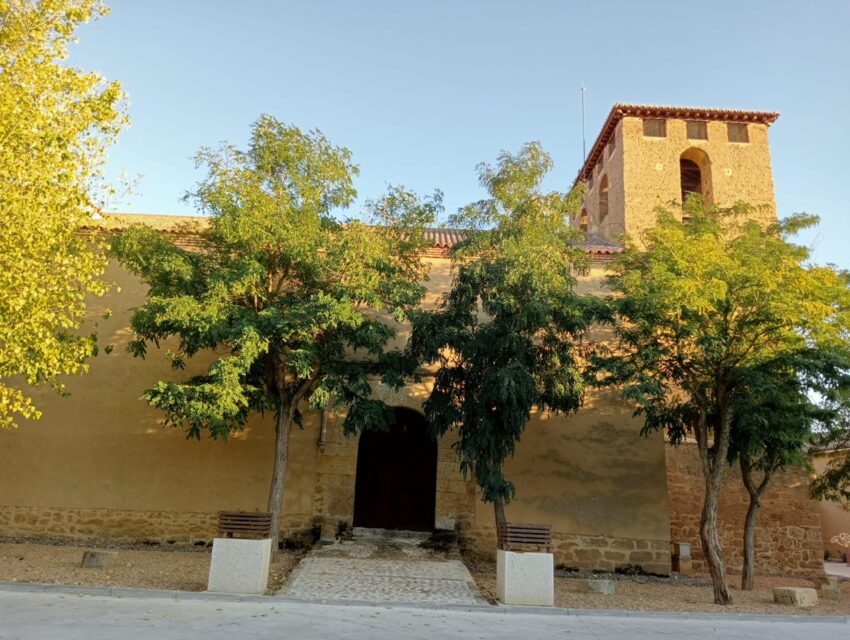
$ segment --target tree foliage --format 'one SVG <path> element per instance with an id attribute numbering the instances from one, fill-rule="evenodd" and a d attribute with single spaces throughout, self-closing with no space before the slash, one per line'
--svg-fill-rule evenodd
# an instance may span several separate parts
<path id="1" fill-rule="evenodd" d="M 833 400 L 850 386 L 850 354 L 843 350 L 812 345 L 799 352 L 786 353 L 753 367 L 743 368 L 735 373 L 739 380 L 735 385 L 732 430 L 728 459 L 739 463 L 743 482 L 749 496 L 749 504 L 744 529 L 742 589 L 749 590 L 753 588 L 755 550 L 754 537 L 761 501 L 773 476 L 789 466 L 808 467 L 809 448 L 819 431 L 832 430 L 842 421 L 841 405 Z"/>
<path id="2" fill-rule="evenodd" d="M 732 439 L 736 402 L 754 370 L 814 346 L 821 349 L 844 348 L 850 323 L 850 294 L 848 274 L 830 268 L 808 264 L 808 250 L 789 241 L 796 231 L 817 222 L 813 216 L 797 215 L 764 228 L 749 218 L 751 208 L 742 204 L 729 208 L 705 207 L 699 197 L 690 197 L 682 210 L 659 210 L 658 223 L 641 238 L 642 247 L 631 242 L 614 263 L 608 284 L 616 294 L 612 299 L 617 319 L 618 351 L 596 360 L 601 372 L 600 382 L 623 385 L 622 395 L 636 404 L 636 413 L 645 417 L 645 431 L 665 429 L 674 443 L 689 435 L 695 437 L 707 486 L 700 533 L 715 588 L 716 603 L 730 603 L 722 553 L 716 531 L 717 502 Z"/>
<path id="3" fill-rule="evenodd" d="M 845 364 L 840 384 L 836 384 L 827 390 L 819 393 L 820 405 L 828 410 L 829 419 L 819 421 L 813 440 L 813 447 L 822 453 L 827 452 L 830 457 L 825 468 L 814 480 L 811 486 L 811 493 L 814 498 L 842 503 L 846 509 L 850 509 L 850 383 L 847 378 L 850 365 Z"/>
<path id="4" fill-rule="evenodd" d="M 93 184 L 99 179 L 105 149 L 125 122 L 120 86 L 63 64 L 77 26 L 106 12 L 98 0 L 0 0 L 0 319 L 0 428 L 16 427 L 18 419 L 37 419 L 41 414 L 19 384 L 50 384 L 61 393 L 65 389 L 56 376 L 83 372 L 88 368 L 84 361 L 96 351 L 94 338 L 77 332 L 86 313 L 85 296 L 103 294 L 106 286 L 100 279 L 105 267 L 105 257 L 93 241 L 80 233 L 95 211 L 91 204 Z"/>
<path id="5" fill-rule="evenodd" d="M 575 293 L 575 270 L 583 265 L 585 256 L 580 246 L 581 234 L 568 224 L 582 202 L 580 193 L 543 192 L 541 183 L 552 161 L 537 143 L 529 143 L 517 154 L 502 153 L 495 166 L 479 165 L 479 178 L 490 197 L 467 206 L 450 219 L 452 224 L 468 230 L 468 239 L 455 248 L 453 284 L 437 310 L 414 313 L 409 352 L 425 363 L 438 364 L 432 393 L 423 408 L 435 436 L 457 427 L 460 471 L 473 474 L 485 500 L 495 503 L 497 509 L 515 496 L 514 486 L 503 474 L 503 461 L 512 454 L 534 409 L 569 413 L 579 407 L 584 389 L 578 345 L 600 308 L 600 299 Z"/>
<path id="6" fill-rule="evenodd" d="M 383 428 L 390 409 L 371 395 L 374 378 L 398 389 L 411 369 L 410 360 L 388 346 L 395 332 L 389 319 L 400 320 L 423 296 L 426 270 L 419 256 L 425 244 L 423 231 L 439 211 L 441 194 L 424 200 L 398 186 L 369 206 L 372 225 L 357 220 L 337 221 L 333 210 L 348 206 L 356 195 L 352 182 L 357 170 L 347 149 L 332 146 L 319 131 L 305 132 L 264 115 L 252 127 L 249 149 L 242 151 L 230 145 L 200 151 L 197 158 L 209 174 L 190 197 L 209 218 L 209 229 L 199 235 L 200 249 L 186 249 L 144 227 L 131 229 L 115 240 L 114 251 L 124 264 L 151 286 L 147 302 L 133 313 L 132 326 L 138 338 L 129 345 L 136 356 L 145 356 L 149 343 L 159 344 L 173 336 L 178 345 L 167 354 L 176 369 L 203 349 L 217 354 L 205 373 L 181 382 L 160 381 L 144 394 L 149 403 L 163 411 L 166 424 L 185 428 L 189 437 L 224 438 L 242 428 L 251 412 L 274 411 L 277 431 L 275 466 L 269 503 L 277 538 L 291 424 L 301 424 L 302 400 L 317 409 L 335 403 L 349 406 L 344 429 Z"/>

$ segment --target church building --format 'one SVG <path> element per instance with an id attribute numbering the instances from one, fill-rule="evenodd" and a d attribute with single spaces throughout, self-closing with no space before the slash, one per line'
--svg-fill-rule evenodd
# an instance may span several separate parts
<path id="1" fill-rule="evenodd" d="M 34 402 L 43 412 L 42 420 L 0 434 L 0 537 L 55 538 L 191 544 L 210 541 L 215 535 L 217 513 L 222 510 L 265 510 L 273 463 L 274 422 L 271 416 L 252 416 L 245 429 L 226 442 L 186 440 L 183 431 L 161 427 L 159 412 L 139 397 L 158 379 L 181 379 L 203 369 L 203 354 L 175 374 L 162 356 L 152 349 L 145 360 L 135 359 L 124 348 L 133 337 L 129 316 L 145 299 L 145 285 L 115 263 L 105 277 L 119 286 L 90 304 L 93 318 L 109 307 L 113 315 L 97 323 L 100 343 L 114 348 L 92 359 L 89 374 L 67 380 L 70 397 L 58 398 L 47 388 L 34 391 Z M 516 486 L 516 500 L 507 506 L 508 521 L 551 524 L 556 565 L 609 571 L 630 565 L 663 575 L 671 571 L 671 542 L 690 542 L 699 565 L 698 525 L 702 501 L 702 475 L 693 445 L 669 446 L 660 433 L 640 436 L 642 422 L 613 390 L 593 390 L 575 416 L 535 414 L 505 471 Z M 428 375 L 398 392 L 376 386 L 383 399 L 396 408 L 396 423 L 387 433 L 342 434 L 342 412 L 305 410 L 304 429 L 293 429 L 283 514 L 283 534 L 295 538 L 329 537 L 359 527 L 426 531 L 452 529 L 469 551 L 492 555 L 496 545 L 492 505 L 481 503 L 473 480 L 460 475 L 451 433 L 435 442 L 428 437 L 421 406 L 431 390 Z M 575 223 L 588 233 L 584 247 L 591 259 L 590 272 L 580 278 L 579 289 L 602 294 L 605 271 L 623 232 L 637 239 L 653 223 L 655 206 L 681 200 L 688 192 L 700 193 L 707 202 L 725 206 L 741 200 L 760 207 L 765 223 L 777 217 L 767 131 L 779 114 L 766 112 L 616 104 L 611 110 L 576 179 L 587 186 L 583 209 Z M 757 569 L 764 572 L 808 575 L 821 568 L 823 549 L 818 508 L 808 500 L 806 474 L 791 471 L 777 478 L 764 501 L 757 540 Z M 455 230 L 429 230 L 431 245 L 424 257 L 431 269 L 424 307 L 435 307 L 452 282 L 449 252 L 460 236 Z M 721 508 L 722 538 L 730 567 L 739 566 L 746 492 L 731 468 Z M 189 247 L 205 219 L 164 215 L 104 214 L 101 224 L 117 234 L 132 224 L 147 224 Z M 399 325 L 397 338 L 402 345 L 410 329 Z"/>

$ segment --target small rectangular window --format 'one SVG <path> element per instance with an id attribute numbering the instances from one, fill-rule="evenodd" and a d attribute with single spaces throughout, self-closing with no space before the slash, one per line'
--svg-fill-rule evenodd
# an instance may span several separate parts
<path id="1" fill-rule="evenodd" d="M 708 140 L 707 131 L 707 123 L 703 121 L 687 121 L 686 125 L 687 127 L 687 138 L 694 140 Z"/>
<path id="2" fill-rule="evenodd" d="M 746 123 L 727 123 L 728 142 L 732 142 L 745 143 L 749 142 L 748 133 L 748 127 Z"/>
<path id="3" fill-rule="evenodd" d="M 666 120 L 662 119 L 643 119 L 643 130 L 644 136 L 653 137 L 666 137 Z"/>

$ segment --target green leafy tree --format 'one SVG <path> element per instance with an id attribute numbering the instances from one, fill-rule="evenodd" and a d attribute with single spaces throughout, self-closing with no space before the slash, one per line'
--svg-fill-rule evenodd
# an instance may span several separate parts
<path id="1" fill-rule="evenodd" d="M 808 468 L 808 449 L 818 430 L 831 429 L 841 418 L 840 406 L 830 400 L 850 385 L 850 354 L 834 349 L 820 349 L 812 347 L 797 353 L 784 354 L 751 368 L 742 368 L 736 373 L 739 379 L 733 409 L 732 433 L 729 452 L 730 463 L 737 460 L 749 499 L 743 534 L 742 590 L 752 590 L 754 573 L 754 539 L 761 502 L 773 475 L 791 466 Z"/>
<path id="2" fill-rule="evenodd" d="M 95 73 L 86 73 L 63 64 L 77 26 L 107 11 L 97 0 L 0 0 L 0 319 L 0 428 L 16 427 L 18 419 L 38 419 L 41 414 L 20 385 L 50 384 L 61 394 L 65 389 L 56 376 L 87 371 L 86 359 L 96 352 L 95 338 L 78 332 L 86 314 L 86 296 L 104 294 L 106 287 L 101 278 L 107 261 L 96 240 L 81 233 L 96 211 L 92 205 L 93 187 L 100 180 L 105 150 L 126 121 L 119 84 L 107 83 Z"/>
<path id="3" fill-rule="evenodd" d="M 209 229 L 199 236 L 199 250 L 184 249 L 146 228 L 131 229 L 115 240 L 114 253 L 150 286 L 148 301 L 133 313 L 132 326 L 138 338 L 130 344 L 134 355 L 144 356 L 148 345 L 176 336 L 179 346 L 168 355 L 176 368 L 203 349 L 217 354 L 206 373 L 182 382 L 160 381 L 144 394 L 149 403 L 163 411 L 165 424 L 186 428 L 189 437 L 199 438 L 204 430 L 213 438 L 224 438 L 242 427 L 251 412 L 275 412 L 276 445 L 268 508 L 272 515 L 274 544 L 278 541 L 292 424 L 301 425 L 303 403 L 319 409 L 330 403 L 349 406 L 344 429 L 384 428 L 390 409 L 371 395 L 373 379 L 399 389 L 412 367 L 402 353 L 388 347 L 394 334 L 391 319 L 399 320 L 420 301 L 427 272 L 419 257 L 425 244 L 423 230 L 440 210 L 440 193 L 425 201 L 398 187 L 370 205 L 373 226 L 354 220 L 339 222 L 331 214 L 335 208 L 348 206 L 356 195 L 351 180 L 357 172 L 347 149 L 335 147 L 318 131 L 306 133 L 264 115 L 252 127 L 249 149 L 243 152 L 229 145 L 199 152 L 198 162 L 208 167 L 208 176 L 191 196 L 209 217 Z"/>
<path id="4" fill-rule="evenodd" d="M 834 430 L 826 437 L 818 440 L 818 444 L 824 447 L 824 451 L 833 452 L 833 457 L 828 463 L 825 469 L 812 483 L 812 496 L 817 499 L 834 501 L 844 504 L 845 510 L 850 510 L 850 452 L 850 413 L 845 409 L 843 413 L 843 428 Z"/>
<path id="5" fill-rule="evenodd" d="M 455 249 L 453 284 L 437 311 L 414 313 L 409 352 L 423 363 L 438 364 L 433 389 L 424 407 L 429 424 L 437 437 L 457 426 L 460 469 L 465 475 L 472 472 L 486 502 L 493 502 L 497 527 L 505 521 L 504 506 L 515 494 L 514 486 L 503 474 L 503 461 L 512 454 L 534 409 L 568 413 L 580 407 L 584 386 L 580 366 L 579 343 L 602 306 L 600 299 L 575 293 L 575 270 L 582 266 L 585 256 L 580 247 L 581 234 L 569 226 L 569 217 L 577 212 L 581 199 L 580 193 L 543 192 L 540 185 L 552 162 L 538 143 L 529 143 L 517 154 L 501 153 L 496 166 L 479 165 L 479 180 L 491 197 L 466 207 L 450 219 L 451 224 L 467 229 L 470 237 Z"/>
<path id="6" fill-rule="evenodd" d="M 846 510 L 850 510 L 850 384 L 840 384 L 831 388 L 829 393 L 821 393 L 822 403 L 831 413 L 832 420 L 819 423 L 813 442 L 813 447 L 821 452 L 829 452 L 830 459 L 826 467 L 814 480 L 811 486 L 812 496 L 817 499 L 834 501 L 843 504 Z"/>
<path id="7" fill-rule="evenodd" d="M 644 233 L 641 247 L 631 243 L 614 262 L 608 282 L 617 320 L 617 349 L 594 360 L 602 372 L 600 383 L 623 385 L 622 396 L 636 404 L 636 413 L 645 417 L 645 431 L 666 430 L 674 444 L 689 435 L 695 438 L 706 483 L 700 526 L 701 545 L 713 580 L 715 603 L 731 603 L 717 527 L 718 502 L 732 438 L 736 402 L 748 371 L 815 344 L 819 349 L 846 343 L 850 316 L 850 293 L 848 275 L 828 267 L 808 265 L 809 251 L 789 241 L 796 231 L 817 222 L 813 216 L 797 215 L 765 228 L 748 218 L 751 209 L 743 204 L 727 209 L 704 207 L 700 197 L 689 197 L 683 210 L 659 210 L 657 225 Z"/>

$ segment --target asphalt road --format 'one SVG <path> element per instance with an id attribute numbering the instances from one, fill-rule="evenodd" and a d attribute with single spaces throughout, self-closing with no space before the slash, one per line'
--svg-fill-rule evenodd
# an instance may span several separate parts
<path id="1" fill-rule="evenodd" d="M 540 638 L 563 638 L 589 640 L 656 638 L 782 640 L 795 638 L 825 640 L 850 637 L 850 625 L 846 620 L 835 622 L 794 621 L 751 618 L 742 620 L 717 617 L 635 617 L 492 611 L 435 610 L 398 607 L 351 606 L 295 603 L 290 601 L 240 602 L 216 600 L 113 597 L 51 592 L 21 592 L 0 590 L 0 639 L 97 640 L 177 639 L 186 640 L 247 639 L 251 640 L 278 639 L 295 640 L 332 639 L 378 640 L 387 639 L 487 639 L 530 640 Z"/>

